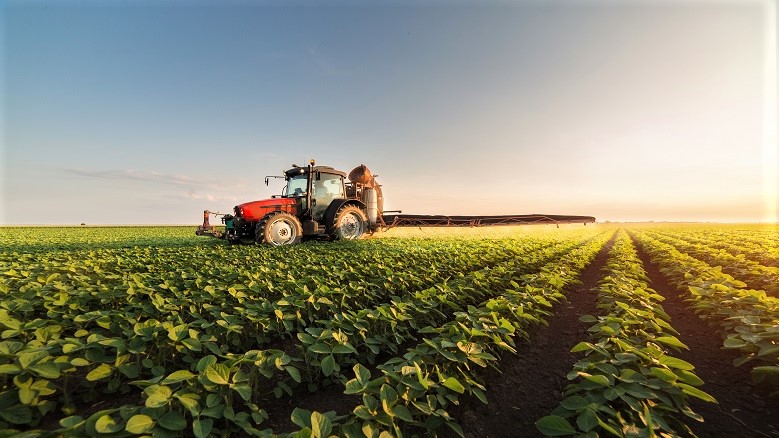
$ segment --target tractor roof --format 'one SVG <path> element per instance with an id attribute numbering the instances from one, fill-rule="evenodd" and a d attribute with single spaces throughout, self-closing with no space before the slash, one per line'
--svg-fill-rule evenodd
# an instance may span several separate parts
<path id="1" fill-rule="evenodd" d="M 314 166 L 313 169 L 314 172 L 320 171 L 321 172 L 339 175 L 339 176 L 346 177 L 346 173 L 329 166 Z M 292 177 L 297 175 L 304 174 L 308 172 L 308 167 L 295 167 L 284 172 L 287 177 Z"/>

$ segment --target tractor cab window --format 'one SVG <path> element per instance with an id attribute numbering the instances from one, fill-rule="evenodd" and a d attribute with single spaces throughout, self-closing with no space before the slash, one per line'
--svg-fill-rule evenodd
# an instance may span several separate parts
<path id="1" fill-rule="evenodd" d="M 288 180 L 287 189 L 285 196 L 288 197 L 296 197 L 301 196 L 305 194 L 307 190 L 307 174 L 302 174 L 291 178 Z"/>
<path id="2" fill-rule="evenodd" d="M 340 175 L 331 174 L 320 172 L 313 182 L 312 187 L 312 197 L 315 201 L 312 208 L 313 218 L 321 221 L 327 208 L 334 199 L 341 199 L 345 198 L 343 180 Z"/>
<path id="3" fill-rule="evenodd" d="M 345 198 L 342 178 L 338 175 L 324 173 L 320 173 L 318 179 L 313 180 L 313 196 L 317 198 L 322 197 L 327 197 L 331 199 L 340 198 Z"/>

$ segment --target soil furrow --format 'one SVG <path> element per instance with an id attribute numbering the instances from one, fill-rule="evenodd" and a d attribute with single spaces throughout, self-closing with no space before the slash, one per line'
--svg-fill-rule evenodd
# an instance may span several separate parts
<path id="1" fill-rule="evenodd" d="M 614 235 L 580 276 L 581 283 L 568 287 L 565 292 L 567 300 L 558 304 L 553 310 L 554 314 L 548 318 L 549 325 L 534 325 L 528 329 L 529 340 L 517 341 L 517 355 L 506 353 L 499 359 L 500 372 L 490 368 L 483 373 L 488 401 L 487 406 L 474 397 L 466 398 L 459 407 L 451 408 L 451 414 L 462 426 L 466 437 L 491 438 L 511 437 L 516 438 L 541 436 L 534 424 L 537 420 L 551 412 L 561 400 L 561 394 L 568 383 L 566 376 L 578 357 L 569 351 L 579 342 L 587 338 L 587 330 L 590 325 L 579 321 L 581 315 L 597 313 L 595 295 L 591 290 L 603 276 L 602 271 L 614 239 Z M 455 436 L 443 430 L 442 436 Z"/>
<path id="2" fill-rule="evenodd" d="M 663 303 L 663 308 L 671 318 L 671 324 L 679 333 L 678 339 L 688 346 L 690 350 L 684 350 L 674 355 L 693 364 L 697 375 L 705 382 L 701 389 L 717 398 L 718 404 L 704 402 L 697 399 L 691 399 L 691 408 L 704 418 L 704 423 L 699 423 L 693 420 L 687 422 L 695 433 L 700 437 L 779 437 L 779 399 L 771 399 L 758 387 L 749 386 L 751 379 L 748 366 L 735 367 L 731 364 L 739 355 L 734 351 L 722 349 L 722 340 L 714 328 L 694 313 L 680 295 L 678 290 L 668 282 L 657 266 L 651 262 L 640 243 L 634 239 L 639 256 L 651 282 L 650 286 L 667 299 Z"/>

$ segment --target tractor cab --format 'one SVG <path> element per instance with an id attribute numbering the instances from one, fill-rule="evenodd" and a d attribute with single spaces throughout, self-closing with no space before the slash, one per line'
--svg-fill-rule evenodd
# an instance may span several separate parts
<path id="1" fill-rule="evenodd" d="M 281 197 L 299 200 L 300 217 L 309 217 L 313 220 L 319 222 L 323 221 L 328 208 L 335 200 L 347 200 L 345 181 L 346 173 L 327 166 L 311 166 L 307 168 L 296 166 L 285 172 L 285 178 L 287 182 Z"/>

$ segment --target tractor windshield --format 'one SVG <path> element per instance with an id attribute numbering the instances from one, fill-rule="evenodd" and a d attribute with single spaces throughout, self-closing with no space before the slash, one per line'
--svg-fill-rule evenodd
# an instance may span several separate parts
<path id="1" fill-rule="evenodd" d="M 307 174 L 301 174 L 289 179 L 287 186 L 287 191 L 285 195 L 287 197 L 293 197 L 302 196 L 307 190 Z"/>

